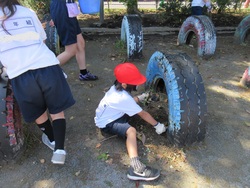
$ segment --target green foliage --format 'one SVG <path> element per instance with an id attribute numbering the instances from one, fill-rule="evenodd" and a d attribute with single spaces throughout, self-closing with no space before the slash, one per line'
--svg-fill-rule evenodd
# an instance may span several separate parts
<path id="1" fill-rule="evenodd" d="M 110 155 L 106 152 L 107 153 L 102 153 L 98 156 L 97 157 L 98 161 L 99 160 L 105 161 L 108 160 L 109 156 Z"/>
<path id="2" fill-rule="evenodd" d="M 121 40 L 118 40 L 115 44 L 115 48 L 117 52 L 121 55 L 125 55 L 126 53 L 126 42 Z"/>
<path id="3" fill-rule="evenodd" d="M 165 2 L 165 0 L 161 0 L 159 5 L 159 9 L 164 9 L 166 13 L 166 15 L 181 15 L 179 14 L 185 15 L 189 15 L 191 13 L 190 6 L 191 6 L 190 1 L 176 0 L 169 0 Z"/>
<path id="4" fill-rule="evenodd" d="M 231 12 L 233 9 L 233 11 L 237 11 L 237 9 L 240 10 L 241 8 L 242 2 L 245 2 L 242 0 L 211 0 L 213 8 L 213 9 L 217 11 L 217 13 L 222 13 Z"/>
<path id="5" fill-rule="evenodd" d="M 169 0 L 167 1 L 161 0 L 159 6 L 159 10 L 163 10 L 165 11 L 164 14 L 161 14 L 162 20 L 167 23 L 172 23 L 170 24 L 174 27 L 177 27 L 181 24 L 179 23 L 183 23 L 187 17 L 191 15 L 191 7 L 190 1 L 176 0 Z"/>
<path id="6" fill-rule="evenodd" d="M 120 2 L 124 4 L 127 8 L 127 12 L 128 14 L 132 14 L 136 12 L 135 11 L 137 8 L 138 0 L 117 0 Z"/>
<path id="7" fill-rule="evenodd" d="M 39 18 L 41 19 L 45 14 L 49 13 L 50 4 L 50 0 L 20 0 L 20 3 L 24 6 L 28 7 L 35 11 L 38 15 Z"/>

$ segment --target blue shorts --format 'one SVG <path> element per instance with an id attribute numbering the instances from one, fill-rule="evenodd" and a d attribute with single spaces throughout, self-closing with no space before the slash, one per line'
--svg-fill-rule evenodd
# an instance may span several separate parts
<path id="1" fill-rule="evenodd" d="M 77 35 L 81 33 L 82 33 L 77 19 L 76 17 L 72 18 L 70 18 L 69 19 L 66 5 L 66 1 L 64 0 L 52 0 L 51 2 L 50 9 L 51 17 L 53 20 L 55 25 L 62 45 L 64 45 L 64 46 L 73 44 L 77 43 Z"/>
<path id="2" fill-rule="evenodd" d="M 68 84 L 59 65 L 55 65 L 53 66 L 47 67 L 34 70 L 30 70 L 10 80 L 15 98 L 19 106 L 24 119 L 27 122 L 33 122 L 43 114 L 47 109 L 50 114 L 56 114 L 65 110 L 74 104 L 75 102 Z"/>
<path id="3" fill-rule="evenodd" d="M 132 126 L 128 124 L 129 115 L 125 115 L 120 118 L 108 124 L 107 124 L 105 128 L 101 128 L 101 130 L 102 132 L 110 134 L 117 135 L 123 138 L 126 138 L 126 134 L 127 130 Z"/>
<path id="4" fill-rule="evenodd" d="M 193 6 L 192 8 L 191 6 L 192 15 L 203 15 L 203 7 L 197 6 Z"/>

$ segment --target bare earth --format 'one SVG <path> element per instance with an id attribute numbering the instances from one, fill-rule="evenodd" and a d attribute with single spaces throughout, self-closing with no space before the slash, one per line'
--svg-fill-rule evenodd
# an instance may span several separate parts
<path id="1" fill-rule="evenodd" d="M 207 61 L 197 57 L 196 49 L 188 46 L 176 46 L 177 35 L 158 36 L 144 36 L 143 58 L 134 62 L 144 74 L 149 59 L 155 51 L 161 51 L 165 53 L 172 53 L 185 52 L 196 62 L 203 79 L 206 90 L 208 107 L 207 126 L 207 134 L 204 142 L 195 144 L 190 147 L 182 148 L 175 148 L 169 145 L 165 134 L 159 136 L 155 133 L 154 129 L 144 122 L 137 122 L 134 126 L 147 137 L 144 145 L 138 140 L 138 147 L 141 158 L 144 162 L 154 167 L 161 169 L 161 177 L 155 181 L 149 182 L 135 182 L 127 179 L 126 174 L 129 162 L 124 140 L 114 137 L 108 139 L 100 134 L 94 123 L 95 110 L 105 91 L 112 85 L 114 80 L 113 69 L 117 64 L 122 62 L 126 59 L 126 55 L 120 53 L 115 45 L 119 39 L 118 35 L 110 36 L 91 36 L 93 40 L 86 39 L 86 50 L 88 69 L 93 73 L 98 75 L 100 79 L 94 82 L 79 82 L 78 77 L 78 68 L 74 58 L 63 67 L 68 76 L 68 81 L 77 102 L 73 107 L 66 111 L 67 125 L 66 143 L 67 157 L 65 165 L 61 166 L 52 165 L 50 161 L 52 152 L 40 142 L 41 134 L 34 125 L 26 125 L 34 133 L 27 149 L 21 158 L 14 164 L 0 166 L 0 187 L 4 188 L 39 187 L 70 187 L 99 188 L 110 187 L 119 188 L 123 187 L 130 188 L 138 187 L 149 188 L 153 187 L 162 188 L 250 188 L 250 90 L 243 88 L 239 85 L 240 78 L 245 70 L 250 64 L 249 46 L 241 46 L 233 44 L 233 35 L 217 36 L 217 46 L 215 55 Z M 158 115 L 152 112 L 155 117 Z"/>

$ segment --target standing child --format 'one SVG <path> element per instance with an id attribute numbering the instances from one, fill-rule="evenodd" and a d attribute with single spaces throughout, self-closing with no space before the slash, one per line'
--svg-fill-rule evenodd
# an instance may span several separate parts
<path id="1" fill-rule="evenodd" d="M 208 12 L 211 12 L 212 8 L 210 0 L 192 0 L 191 7 L 192 15 L 203 15 L 203 7 L 206 6 L 208 10 Z"/>
<path id="2" fill-rule="evenodd" d="M 79 79 L 81 81 L 93 81 L 98 79 L 98 77 L 88 71 L 86 66 L 85 45 L 85 41 L 82 35 L 82 32 L 79 25 L 78 21 L 76 17 L 69 17 L 67 9 L 66 2 L 69 2 L 74 3 L 74 0 L 66 1 L 68 0 L 51 0 L 50 11 L 52 19 L 51 23 L 50 21 L 51 26 L 55 25 L 61 42 L 61 44 L 65 46 L 65 51 L 58 55 L 57 57 L 60 61 L 60 65 L 62 65 L 68 62 L 71 58 L 75 56 L 78 64 L 79 70 L 80 68 Z"/>
<path id="3" fill-rule="evenodd" d="M 145 165 L 139 159 L 137 148 L 136 129 L 128 123 L 129 116 L 133 116 L 137 114 L 144 120 L 153 126 L 156 130 L 157 134 L 160 134 L 166 131 L 166 127 L 162 124 L 158 122 L 147 112 L 142 109 L 137 103 L 144 100 L 146 93 L 136 97 L 131 97 L 131 92 L 139 85 L 145 83 L 146 79 L 139 71 L 135 65 L 127 62 L 119 65 L 115 67 L 114 72 L 116 79 L 114 84 L 107 92 L 104 97 L 100 102 L 98 107 L 96 110 L 96 115 L 94 119 L 97 127 L 99 127 L 102 131 L 107 133 L 116 134 L 121 137 L 126 138 L 126 143 L 128 154 L 130 158 L 131 162 L 131 166 L 128 172 L 127 177 L 132 180 L 154 180 L 160 176 L 160 171 Z"/>
<path id="4" fill-rule="evenodd" d="M 66 124 L 64 113 L 64 111 L 75 103 L 69 87 L 61 69 L 58 60 L 52 51 L 50 51 L 44 42 L 46 35 L 42 26 L 35 13 L 29 9 L 21 6 L 17 0 L 0 0 L 0 60 L 5 68 L 9 79 L 10 79 L 14 95 L 21 110 L 23 117 L 26 122 L 31 122 L 35 121 L 40 129 L 43 131 L 42 139 L 43 143 L 53 150 L 52 163 L 57 164 L 64 164 L 66 154 L 64 147 Z M 48 114 L 50 114 L 51 122 L 49 119 Z"/>

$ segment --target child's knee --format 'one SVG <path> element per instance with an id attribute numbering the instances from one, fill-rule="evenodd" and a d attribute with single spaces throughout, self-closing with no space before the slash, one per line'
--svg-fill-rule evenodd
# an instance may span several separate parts
<path id="1" fill-rule="evenodd" d="M 130 127 L 127 131 L 127 133 L 126 131 L 127 135 L 134 135 L 132 134 L 136 135 L 136 129 L 134 127 Z"/>

